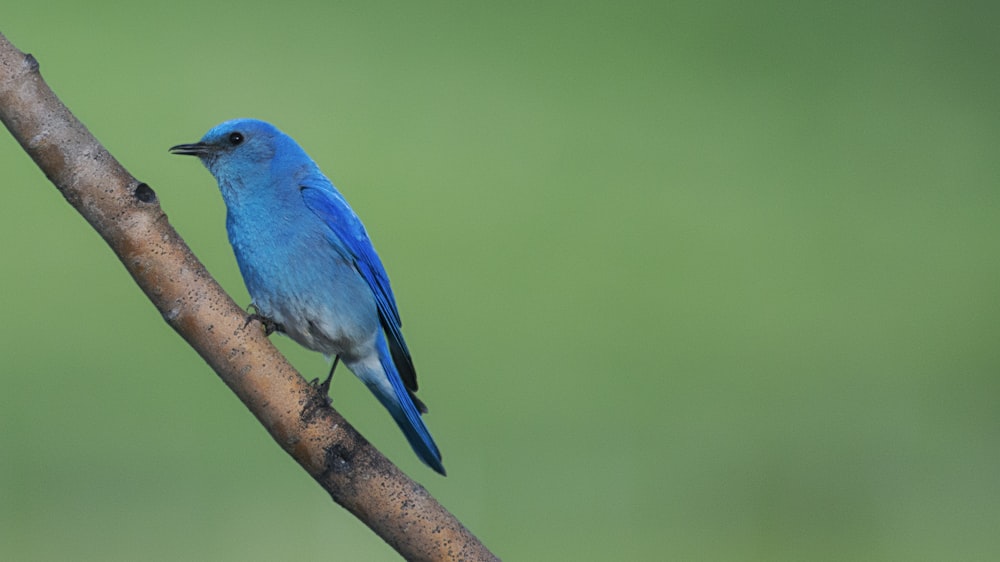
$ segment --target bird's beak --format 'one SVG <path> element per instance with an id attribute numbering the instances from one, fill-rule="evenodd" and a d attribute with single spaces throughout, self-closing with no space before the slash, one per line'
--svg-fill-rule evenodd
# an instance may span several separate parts
<path id="1" fill-rule="evenodd" d="M 177 145 L 169 148 L 169 152 L 176 155 L 192 155 L 201 157 L 209 154 L 213 152 L 212 146 L 202 142 Z"/>

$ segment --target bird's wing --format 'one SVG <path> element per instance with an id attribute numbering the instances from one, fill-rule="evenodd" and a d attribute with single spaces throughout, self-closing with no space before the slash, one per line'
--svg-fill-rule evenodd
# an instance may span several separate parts
<path id="1" fill-rule="evenodd" d="M 381 261 L 374 248 L 362 223 L 343 197 L 323 175 L 312 175 L 301 182 L 301 193 L 306 206 L 326 224 L 338 240 L 334 241 L 350 255 L 357 269 L 371 289 L 376 301 L 382 326 L 386 333 L 392 358 L 416 405 L 422 411 L 426 411 L 424 405 L 411 394 L 417 390 L 416 374 L 408 348 L 401 332 L 401 321 L 389 280 Z"/>

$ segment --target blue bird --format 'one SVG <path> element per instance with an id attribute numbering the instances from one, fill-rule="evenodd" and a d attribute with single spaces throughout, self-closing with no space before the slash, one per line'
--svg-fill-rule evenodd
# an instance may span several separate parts
<path id="1" fill-rule="evenodd" d="M 400 317 L 386 272 L 362 223 L 349 204 L 297 142 L 269 123 L 252 119 L 236 119 L 214 126 L 198 143 L 177 145 L 169 149 L 173 154 L 198 156 L 216 179 L 227 208 L 227 233 L 253 304 L 260 316 L 304 347 L 335 357 L 331 377 L 339 359 L 364 382 L 395 420 L 419 458 L 438 473 L 445 475 L 439 450 L 420 416 L 428 410 L 415 395 L 417 385 L 415 368 L 401 331 Z M 328 389 L 329 376 L 321 388 Z"/>

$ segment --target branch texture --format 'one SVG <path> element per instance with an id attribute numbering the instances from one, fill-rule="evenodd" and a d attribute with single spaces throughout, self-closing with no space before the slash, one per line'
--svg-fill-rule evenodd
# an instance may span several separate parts
<path id="1" fill-rule="evenodd" d="M 404 557 L 413 560 L 496 560 L 483 544 L 421 486 L 410 479 L 365 440 L 290 366 L 255 323 L 247 325 L 245 312 L 221 289 L 170 224 L 152 189 L 129 174 L 60 101 L 42 79 L 35 57 L 22 53 L 0 33 L 0 119 L 54 185 L 105 240 L 164 318 L 206 361 L 275 439 L 330 495 L 333 500 L 358 517 Z"/>

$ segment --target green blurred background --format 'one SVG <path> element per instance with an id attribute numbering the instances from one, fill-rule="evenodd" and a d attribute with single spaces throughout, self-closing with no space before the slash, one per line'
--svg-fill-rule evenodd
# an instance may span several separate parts
<path id="1" fill-rule="evenodd" d="M 337 377 L 333 403 L 386 454 L 422 483 L 498 554 L 510 560 L 978 560 L 1000 558 L 1000 66 L 996 2 L 396 3 L 175 2 L 139 4 L 115 2 L 7 2 L 0 32 L 39 59 L 44 77 L 70 108 L 134 175 L 153 186 L 174 226 L 239 303 L 249 302 L 224 232 L 224 209 L 212 178 L 195 160 L 170 156 L 168 146 L 193 141 L 221 120 L 250 115 L 272 121 L 302 143 L 362 215 L 390 272 L 449 477 L 441 479 L 417 461 L 391 420 L 353 377 Z M 0 135 L 0 231 L 5 265 L 0 290 L 0 560 L 393 560 L 393 551 L 327 497 L 275 444 L 192 350 L 164 323 L 101 240 L 64 201 L 6 132 Z M 274 339 L 309 379 L 325 374 L 326 362 L 284 338 Z"/>

